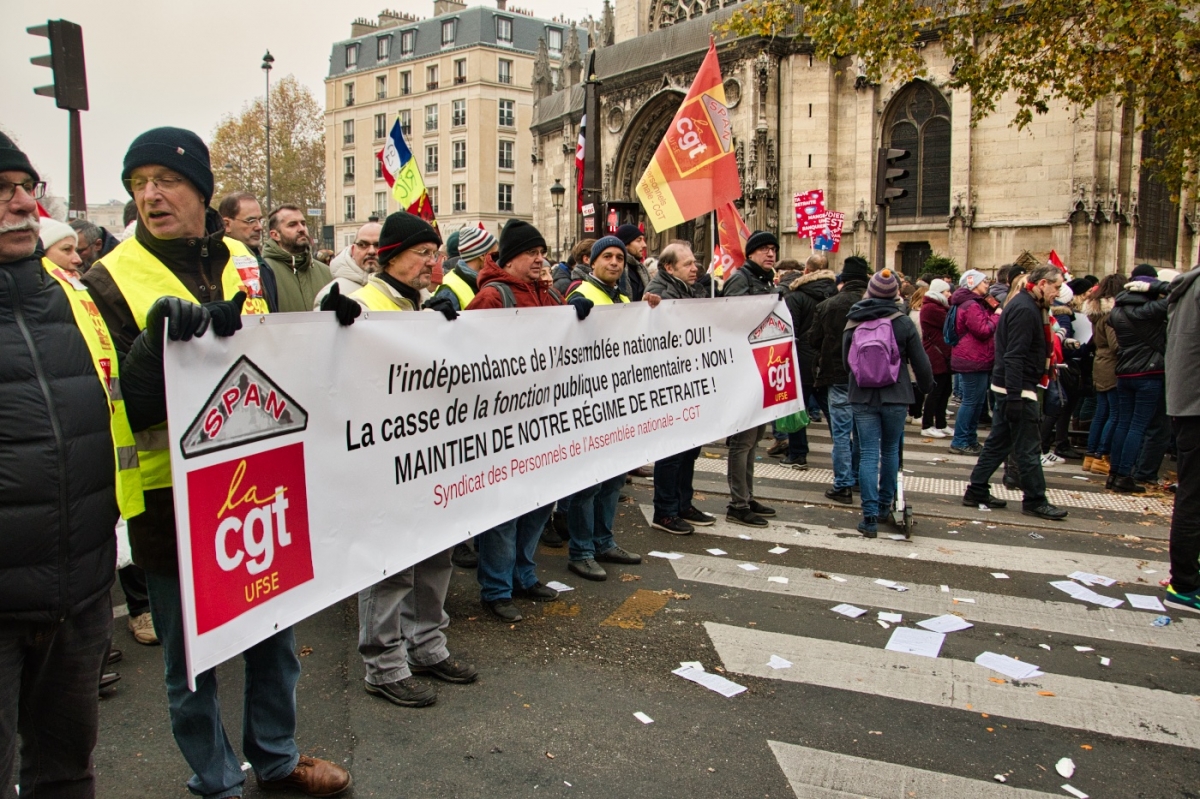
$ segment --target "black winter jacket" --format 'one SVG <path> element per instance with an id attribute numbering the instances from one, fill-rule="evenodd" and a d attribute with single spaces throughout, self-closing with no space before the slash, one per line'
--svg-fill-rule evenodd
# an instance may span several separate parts
<path id="1" fill-rule="evenodd" d="M 743 266 L 733 272 L 725 282 L 722 294 L 726 297 L 779 293 L 774 283 L 774 275 L 773 270 L 764 270 L 753 262 L 747 261 Z"/>
<path id="2" fill-rule="evenodd" d="M 1124 291 L 1115 298 L 1114 307 L 1109 317 L 1109 322 L 1117 337 L 1118 347 L 1116 373 L 1118 377 L 1138 377 L 1164 374 L 1169 293 L 1169 284 L 1164 281 L 1156 281 L 1148 285 L 1148 291 Z"/>
<path id="3" fill-rule="evenodd" d="M 848 356 L 852 344 L 854 330 L 848 324 L 842 335 L 841 344 L 843 365 L 848 376 L 848 398 L 851 403 L 862 403 L 872 406 L 884 404 L 913 404 L 915 398 L 909 374 L 910 365 L 919 387 L 926 395 L 932 391 L 935 381 L 929 359 L 924 350 L 921 335 L 913 321 L 897 302 L 873 298 L 865 298 L 853 306 L 847 316 L 848 322 L 863 322 L 899 313 L 891 322 L 894 336 L 901 360 L 898 381 L 893 385 L 881 388 L 860 388 L 849 368 Z"/>
<path id="4" fill-rule="evenodd" d="M 670 299 L 687 299 L 696 298 L 694 283 L 691 287 L 683 281 L 669 274 L 665 269 L 660 267 L 645 289 L 645 293 L 653 293 L 665 300 Z"/>
<path id="5" fill-rule="evenodd" d="M 814 387 L 818 388 L 848 384 L 849 376 L 842 359 L 842 338 L 848 314 L 852 306 L 862 299 L 867 287 L 867 281 L 855 279 L 845 281 L 840 292 L 818 304 L 815 309 L 815 315 L 809 334 L 809 343 L 818 354 Z"/>
<path id="6" fill-rule="evenodd" d="M 1027 292 L 1021 291 L 1008 302 L 1000 316 L 995 333 L 995 359 L 992 372 L 991 384 L 1005 389 L 1006 399 L 1020 400 L 1022 391 L 1035 392 L 1048 367 L 1049 345 L 1046 339 L 1044 316 L 1033 297 Z"/>
<path id="7" fill-rule="evenodd" d="M 811 344 L 809 336 L 815 317 L 815 311 L 818 304 L 836 294 L 836 276 L 831 270 L 821 270 L 801 276 L 791 283 L 785 298 L 792 320 L 801 374 L 801 382 L 805 391 L 810 391 L 813 387 L 819 353 Z"/>
<path id="8" fill-rule="evenodd" d="M 68 617 L 109 590 L 115 573 L 115 526 L 118 516 L 115 488 L 115 464 L 107 395 L 99 382 L 86 341 L 78 329 L 70 302 L 60 285 L 44 271 L 40 249 L 33 257 L 0 265 L 0 527 L 4 538 L 0 553 L 0 620 L 52 622 Z"/>

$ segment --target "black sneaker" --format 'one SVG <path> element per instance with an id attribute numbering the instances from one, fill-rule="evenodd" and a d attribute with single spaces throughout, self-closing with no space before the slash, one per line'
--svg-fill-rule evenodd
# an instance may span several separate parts
<path id="1" fill-rule="evenodd" d="M 1071 445 L 1055 447 L 1054 452 L 1058 457 L 1070 460 L 1082 460 L 1084 456 L 1083 453 L 1081 453 Z"/>
<path id="2" fill-rule="evenodd" d="M 434 704 L 437 699 L 436 690 L 431 686 L 409 677 L 393 682 L 377 685 L 369 683 L 364 683 L 365 690 L 369 694 L 383 698 L 397 705 L 407 707 L 424 707 Z"/>
<path id="3" fill-rule="evenodd" d="M 448 657 L 437 663 L 426 666 L 409 663 L 410 671 L 415 674 L 426 674 L 448 683 L 465 684 L 474 682 L 477 678 L 477 671 L 473 665 L 457 661 Z"/>
<path id="4" fill-rule="evenodd" d="M 756 514 L 763 517 L 772 517 L 776 515 L 775 509 L 760 503 L 755 500 L 751 499 L 749 503 L 749 509 Z"/>
<path id="5" fill-rule="evenodd" d="M 825 497 L 834 501 L 845 504 L 853 504 L 853 493 L 850 487 L 845 487 L 841 488 L 833 488 L 829 489 L 824 492 Z"/>
<path id="6" fill-rule="evenodd" d="M 481 601 L 482 606 L 505 623 L 515 623 L 520 621 L 524 618 L 520 612 L 510 599 L 501 599 L 490 601 Z"/>
<path id="7" fill-rule="evenodd" d="M 655 517 L 652 522 L 652 527 L 675 535 L 691 535 L 694 531 L 693 526 L 679 517 Z"/>
<path id="8" fill-rule="evenodd" d="M 807 470 L 808 467 L 806 457 L 801 456 L 796 458 L 785 458 L 782 462 L 783 465 L 798 470 Z"/>
<path id="9" fill-rule="evenodd" d="M 1007 475 L 1002 478 L 1002 484 L 1007 489 L 1015 491 L 1020 490 L 1020 485 L 1017 480 Z"/>
<path id="10" fill-rule="evenodd" d="M 728 507 L 725 521 L 751 527 L 763 528 L 768 526 L 768 522 L 749 508 L 740 508 Z"/>
<path id="11" fill-rule="evenodd" d="M 1060 521 L 1068 516 L 1068 511 L 1048 503 L 1033 509 L 1022 508 L 1021 514 L 1054 521 Z"/>
<path id="12" fill-rule="evenodd" d="M 588 559 L 568 562 L 568 569 L 572 572 L 586 579 L 596 581 L 605 581 L 607 577 L 606 571 L 593 559 Z"/>
<path id="13" fill-rule="evenodd" d="M 990 493 L 982 497 L 979 497 L 969 491 L 963 496 L 962 505 L 969 507 L 976 507 L 983 505 L 995 509 L 1001 509 L 1007 507 L 1007 501 L 993 497 Z"/>
<path id="14" fill-rule="evenodd" d="M 713 526 L 717 518 L 701 511 L 693 505 L 680 514 L 680 518 L 694 526 Z"/>
<path id="15" fill-rule="evenodd" d="M 967 455 L 976 456 L 980 454 L 982 450 L 982 446 L 977 443 L 960 448 L 961 447 L 952 446 L 948 449 L 950 453 L 960 455 Z"/>
<path id="16" fill-rule="evenodd" d="M 475 569 L 478 565 L 478 556 L 467 541 L 455 545 L 452 552 L 451 558 L 453 565 L 466 569 Z"/>
<path id="17" fill-rule="evenodd" d="M 595 561 L 631 565 L 636 565 L 642 563 L 642 558 L 640 554 L 631 553 L 618 546 L 614 546 L 609 549 L 595 554 Z"/>
<path id="18" fill-rule="evenodd" d="M 774 458 L 781 458 L 785 457 L 788 449 L 788 441 L 785 439 L 776 443 L 767 451 L 767 456 Z"/>
<path id="19" fill-rule="evenodd" d="M 561 548 L 564 544 L 564 540 L 560 535 L 553 524 L 548 522 L 541 532 L 540 541 L 543 545 L 553 548 Z"/>
<path id="20" fill-rule="evenodd" d="M 1112 480 L 1111 490 L 1117 493 L 1129 494 L 1144 493 L 1145 489 L 1129 476 L 1123 475 L 1116 475 Z"/>
<path id="21" fill-rule="evenodd" d="M 513 594 L 518 596 L 536 601 L 551 601 L 556 600 L 559 596 L 559 592 L 543 584 L 540 581 L 529 587 L 525 588 L 514 587 Z"/>

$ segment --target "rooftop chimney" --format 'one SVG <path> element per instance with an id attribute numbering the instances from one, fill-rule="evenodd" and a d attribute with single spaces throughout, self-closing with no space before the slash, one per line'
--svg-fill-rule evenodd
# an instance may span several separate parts
<path id="1" fill-rule="evenodd" d="M 496 0 L 498 10 L 503 11 L 507 10 L 507 0 Z"/>
<path id="2" fill-rule="evenodd" d="M 439 16 L 445 14 L 457 13 L 466 10 L 466 3 L 459 0 L 434 0 L 434 16 Z"/>

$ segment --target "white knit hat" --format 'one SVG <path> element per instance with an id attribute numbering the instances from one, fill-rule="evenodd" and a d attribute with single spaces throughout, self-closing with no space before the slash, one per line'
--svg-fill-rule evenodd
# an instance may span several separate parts
<path id="1" fill-rule="evenodd" d="M 67 238 L 71 238 L 78 246 L 78 237 L 76 231 L 67 224 L 51 218 L 41 218 L 40 223 L 40 238 L 44 249 L 48 250 L 55 244 Z"/>

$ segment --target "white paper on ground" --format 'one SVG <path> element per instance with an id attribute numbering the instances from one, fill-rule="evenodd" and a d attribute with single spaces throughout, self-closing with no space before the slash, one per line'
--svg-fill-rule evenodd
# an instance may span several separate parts
<path id="1" fill-rule="evenodd" d="M 563 593 L 575 590 L 574 587 L 570 586 L 558 581 L 551 581 L 546 584 L 548 588 L 551 588 L 560 593 Z"/>
<path id="2" fill-rule="evenodd" d="M 727 552 L 718 548 L 712 548 L 705 551 L 714 556 L 722 556 L 727 554 Z"/>
<path id="3" fill-rule="evenodd" d="M 837 582 L 844 583 L 848 582 L 846 578 L 834 575 L 830 575 L 830 579 Z"/>
<path id="4" fill-rule="evenodd" d="M 793 664 L 789 661 L 777 655 L 772 654 L 769 661 L 766 665 L 773 669 L 783 669 L 792 667 Z"/>
<path id="5" fill-rule="evenodd" d="M 900 623 L 902 620 L 902 615 L 903 614 L 883 611 L 879 611 L 877 614 L 877 618 L 890 623 Z"/>
<path id="6" fill-rule="evenodd" d="M 868 611 L 849 604 L 843 603 L 831 608 L 832 611 L 852 618 L 856 618 L 866 613 Z"/>
<path id="7" fill-rule="evenodd" d="M 1051 651 L 1051 647 L 1049 645 L 1045 644 L 1039 644 L 1039 647 L 1044 649 L 1048 651 Z"/>
<path id="8" fill-rule="evenodd" d="M 786 584 L 789 582 L 789 578 L 780 576 L 768 576 L 768 582 L 780 583 L 781 584 Z"/>
<path id="9" fill-rule="evenodd" d="M 644 724 L 648 724 L 653 723 L 653 719 L 643 712 L 639 711 L 633 714 L 636 718 Z"/>
<path id="10" fill-rule="evenodd" d="M 1002 674 L 1014 680 L 1028 679 L 1043 675 L 1036 665 L 1023 662 L 1010 657 L 988 651 L 979 655 L 974 662 L 979 665 Z"/>
<path id="11" fill-rule="evenodd" d="M 891 628 L 891 626 L 888 622 L 881 619 L 877 619 L 877 624 L 879 624 L 883 629 L 887 630 Z"/>
<path id="12" fill-rule="evenodd" d="M 1115 608 L 1124 604 L 1124 600 L 1107 597 L 1099 594 L 1072 581 L 1054 581 L 1049 584 L 1078 600 L 1092 603 L 1111 608 Z"/>
<path id="13" fill-rule="evenodd" d="M 1009 579 L 1009 575 L 999 572 L 995 572 L 990 574 L 996 579 Z"/>
<path id="14" fill-rule="evenodd" d="M 949 587 L 950 586 L 942 584 L 944 585 L 940 585 L 940 591 L 944 593 L 949 593 L 950 591 Z"/>
<path id="15" fill-rule="evenodd" d="M 1063 784 L 1061 789 L 1071 794 L 1079 799 L 1089 799 L 1089 795 L 1078 789 L 1068 784 Z"/>
<path id="16" fill-rule="evenodd" d="M 1142 595 L 1125 593 L 1126 597 L 1133 608 L 1165 612 L 1165 608 L 1157 597 L 1150 595 Z"/>
<path id="17" fill-rule="evenodd" d="M 917 622 L 918 626 L 934 632 L 943 633 L 948 633 L 968 629 L 974 625 L 957 616 L 947 614 Z"/>
<path id="18" fill-rule="evenodd" d="M 746 540 L 753 540 L 751 536 L 747 534 L 740 534 L 737 536 L 739 539 Z"/>
<path id="19" fill-rule="evenodd" d="M 1056 772 L 1061 776 L 1068 779 L 1072 777 L 1075 771 L 1075 763 L 1069 758 L 1063 757 L 1056 763 L 1055 768 Z"/>
<path id="20" fill-rule="evenodd" d="M 1077 652 L 1090 652 L 1095 650 L 1091 647 L 1077 645 L 1073 647 Z M 1069 776 L 1068 774 L 1063 776 Z"/>
<path id="21" fill-rule="evenodd" d="M 974 604 L 976 603 L 976 599 L 972 598 L 955 597 L 953 601 Z"/>
<path id="22" fill-rule="evenodd" d="M 891 587 L 897 584 L 893 581 L 885 579 L 876 579 L 874 582 L 879 585 L 886 587 Z"/>
<path id="23" fill-rule="evenodd" d="M 727 697 L 731 697 L 746 691 L 746 687 L 735 683 L 719 675 L 709 673 L 689 667 L 682 667 L 671 672 Z"/>
<path id="24" fill-rule="evenodd" d="M 1111 659 L 1107 657 L 1099 657 L 1100 664 L 1106 667 L 1111 665 Z"/>
<path id="25" fill-rule="evenodd" d="M 1084 481 L 1091 481 L 1085 476 L 1079 475 L 1072 476 L 1072 478 L 1073 479 Z"/>
<path id="26" fill-rule="evenodd" d="M 680 668 L 692 668 L 696 669 L 700 671 L 704 671 L 704 668 L 701 662 L 697 661 L 689 661 L 685 662 L 680 662 Z"/>
<path id="27" fill-rule="evenodd" d="M 754 571 L 759 570 L 759 567 L 753 564 L 747 563 L 738 564 L 738 567 L 746 571 Z"/>
<path id="28" fill-rule="evenodd" d="M 892 540 L 905 540 L 905 535 L 897 533 L 892 533 L 894 534 L 889 534 L 889 538 Z"/>
<path id="29" fill-rule="evenodd" d="M 772 554 L 782 554 L 787 552 L 789 549 L 781 546 L 777 546 L 767 551 Z"/>
<path id="30" fill-rule="evenodd" d="M 683 554 L 671 552 L 672 553 L 661 552 L 656 550 L 648 552 L 648 556 L 663 558 L 671 560 L 679 559 L 683 557 Z"/>
<path id="31" fill-rule="evenodd" d="M 937 658 L 945 638 L 944 634 L 929 631 L 898 627 L 893 632 L 891 637 L 884 648 L 888 650 L 907 653 L 932 658 Z"/>
<path id="32" fill-rule="evenodd" d="M 1100 575 L 1079 571 L 1066 575 L 1071 579 L 1079 581 L 1089 585 L 1097 584 L 1106 587 L 1108 587 L 1116 583 L 1115 579 L 1110 578 Z"/>

